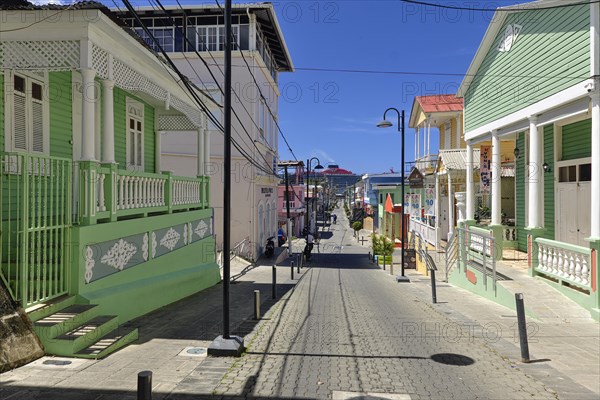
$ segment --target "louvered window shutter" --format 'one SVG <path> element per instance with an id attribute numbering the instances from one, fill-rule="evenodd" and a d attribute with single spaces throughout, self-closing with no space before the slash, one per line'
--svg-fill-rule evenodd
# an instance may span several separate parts
<path id="1" fill-rule="evenodd" d="M 13 81 L 14 85 L 13 98 L 13 147 L 17 150 L 27 150 L 27 103 L 25 89 L 25 79 L 15 74 Z"/>
<path id="2" fill-rule="evenodd" d="M 31 86 L 32 90 L 32 113 L 31 117 L 32 125 L 32 150 L 35 152 L 44 152 L 44 140 L 43 117 L 42 88 L 40 84 L 32 82 Z"/>

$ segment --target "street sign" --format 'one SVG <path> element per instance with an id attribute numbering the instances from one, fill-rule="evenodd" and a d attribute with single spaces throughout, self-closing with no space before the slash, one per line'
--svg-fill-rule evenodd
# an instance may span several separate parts
<path id="1" fill-rule="evenodd" d="M 416 168 L 413 168 L 408 178 L 409 183 L 409 187 L 412 189 L 416 188 L 420 188 L 419 189 L 424 187 L 424 178 L 420 171 Z"/>

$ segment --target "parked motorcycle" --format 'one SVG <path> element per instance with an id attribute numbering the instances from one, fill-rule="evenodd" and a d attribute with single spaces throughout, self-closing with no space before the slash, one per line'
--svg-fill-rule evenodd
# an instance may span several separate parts
<path id="1" fill-rule="evenodd" d="M 274 252 L 274 236 L 267 238 L 265 246 L 264 254 L 266 257 L 270 257 L 273 256 Z"/>

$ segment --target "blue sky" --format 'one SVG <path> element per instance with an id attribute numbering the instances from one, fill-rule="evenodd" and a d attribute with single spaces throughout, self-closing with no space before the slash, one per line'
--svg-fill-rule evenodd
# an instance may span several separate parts
<path id="1" fill-rule="evenodd" d="M 461 75 L 452 77 L 436 75 L 432 73 L 465 73 L 493 16 L 491 12 L 450 10 L 404 3 L 398 0 L 286 0 L 272 2 L 297 72 L 280 74 L 280 91 L 279 124 L 296 156 L 303 160 L 317 156 L 323 165 L 333 163 L 357 173 L 399 171 L 401 151 L 400 136 L 396 128 L 381 129 L 374 126 L 382 117 L 386 108 L 393 107 L 406 110 L 406 162 L 414 159 L 414 130 L 408 128 L 408 120 L 415 95 L 429 95 L 441 93 L 455 93 L 462 79 Z M 488 8 L 511 5 L 525 2 L 514 0 L 429 0 L 456 6 Z M 349 69 L 355 70 L 420 72 L 426 75 L 324 72 L 301 70 L 304 68 Z M 279 155 L 282 160 L 294 159 L 280 137 Z M 432 153 L 437 150 L 438 135 L 436 131 L 432 138 Z M 182 4 L 215 3 L 206 1 L 180 0 Z M 141 0 L 131 0 L 137 6 L 149 3 Z M 102 0 L 106 5 L 114 6 L 112 0 Z M 163 4 L 176 4 L 171 0 L 163 0 Z M 395 118 L 394 113 L 388 113 L 388 119 Z"/>
<path id="2" fill-rule="evenodd" d="M 478 47 L 493 14 L 473 11 L 452 11 L 412 5 L 390 0 L 360 1 L 299 1 L 274 3 L 285 38 L 295 66 L 299 68 L 322 68 L 391 71 L 403 71 L 465 73 Z M 293 73 L 280 74 L 280 124 L 296 155 L 303 159 L 314 156 L 319 157 L 322 164 L 334 162 L 357 173 L 399 171 L 401 150 L 400 137 L 396 128 L 380 129 L 375 126 L 387 107 L 406 109 L 407 124 L 414 96 L 441 93 L 455 93 L 462 79 L 458 77 L 386 74 L 314 72 L 299 70 Z M 505 6 L 518 3 L 514 1 L 452 1 L 447 4 L 477 7 Z M 414 130 L 406 128 L 406 161 L 414 159 Z M 280 159 L 292 158 L 280 139 Z M 388 113 L 388 117 L 396 118 L 393 113 Z M 433 143 L 438 140 L 437 131 Z M 296 95 L 300 88 L 302 96 Z"/>

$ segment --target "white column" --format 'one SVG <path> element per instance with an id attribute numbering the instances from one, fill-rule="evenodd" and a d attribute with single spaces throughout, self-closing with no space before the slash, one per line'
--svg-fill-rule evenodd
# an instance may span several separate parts
<path id="1" fill-rule="evenodd" d="M 537 116 L 532 116 L 528 118 L 530 123 L 529 131 L 530 141 L 529 149 L 528 180 L 529 195 L 528 204 L 528 216 L 529 218 L 527 228 L 543 228 L 543 214 L 542 193 L 543 189 L 542 172 L 543 156 L 542 137 L 541 132 L 536 125 L 537 121 Z"/>
<path id="2" fill-rule="evenodd" d="M 600 204 L 600 88 L 596 88 L 595 92 L 590 95 L 592 99 L 592 129 L 591 127 L 592 140 L 591 148 L 592 162 L 591 202 L 592 205 L 591 210 L 591 238 L 600 238 L 600 207 L 597 206 Z"/>
<path id="3" fill-rule="evenodd" d="M 429 144 L 429 139 L 431 124 L 429 117 L 427 120 L 427 127 L 423 140 L 423 155 L 425 156 L 429 155 L 428 146 L 429 148 L 428 142 Z"/>
<path id="4" fill-rule="evenodd" d="M 204 173 L 207 174 L 209 173 L 207 172 L 212 170 L 212 168 L 210 169 L 209 165 L 211 161 L 210 156 L 210 137 L 211 131 L 207 129 L 206 129 L 203 136 L 204 144 L 203 151 L 204 149 Z"/>
<path id="5" fill-rule="evenodd" d="M 467 154 L 466 155 L 466 220 L 473 220 L 474 218 L 475 189 L 474 184 L 474 175 L 473 152 L 473 145 L 468 141 L 466 149 Z"/>
<path id="6" fill-rule="evenodd" d="M 448 180 L 448 226 L 448 238 L 453 234 L 454 228 L 454 194 L 452 189 L 452 185 L 451 172 L 448 170 L 447 176 Z"/>
<path id="7" fill-rule="evenodd" d="M 427 136 L 426 149 L 426 153 L 424 154 L 429 155 L 430 153 L 430 140 L 431 124 L 431 120 L 429 119 L 428 118 Z"/>
<path id="8" fill-rule="evenodd" d="M 159 130 L 160 131 L 156 131 L 155 140 L 155 152 L 154 156 L 155 160 L 155 172 L 160 174 L 161 173 L 162 173 L 161 150 L 162 146 L 162 140 L 163 136 L 167 133 L 165 131 Z"/>
<path id="9" fill-rule="evenodd" d="M 462 125 L 461 120 L 461 114 L 459 114 L 455 117 L 456 129 L 456 141 L 455 148 L 459 149 L 460 148 L 461 148 Z"/>
<path id="10" fill-rule="evenodd" d="M 416 146 L 417 149 L 416 154 L 415 160 L 418 160 L 420 157 L 420 145 L 421 127 L 418 127 L 417 131 Z"/>
<path id="11" fill-rule="evenodd" d="M 81 156 L 81 161 L 90 161 L 95 160 L 95 113 L 96 89 L 94 79 L 96 75 L 95 70 L 90 68 L 84 68 L 81 70 L 82 80 L 82 125 Z"/>
<path id="12" fill-rule="evenodd" d="M 197 176 L 201 176 L 205 175 L 205 164 L 204 155 L 205 157 L 204 147 L 205 143 L 204 142 L 206 133 L 206 129 L 202 128 L 197 130 Z"/>
<path id="13" fill-rule="evenodd" d="M 102 81 L 103 95 L 103 118 L 102 141 L 102 163 L 115 163 L 114 154 L 114 106 L 113 95 L 114 81 L 106 79 Z"/>
<path id="14" fill-rule="evenodd" d="M 456 199 L 456 204 L 458 211 L 458 221 L 461 222 L 466 220 L 466 193 L 464 192 L 458 192 L 454 194 Z"/>
<path id="15" fill-rule="evenodd" d="M 490 172 L 492 181 L 491 184 L 492 199 L 491 203 L 491 225 L 501 225 L 501 166 L 500 151 L 501 153 L 500 140 L 497 131 L 492 131 L 492 155 Z"/>

